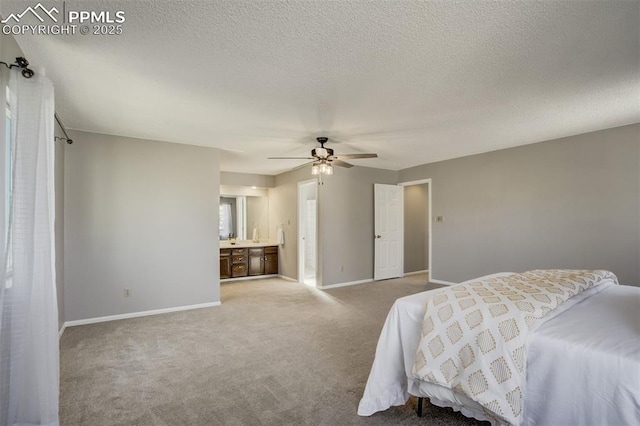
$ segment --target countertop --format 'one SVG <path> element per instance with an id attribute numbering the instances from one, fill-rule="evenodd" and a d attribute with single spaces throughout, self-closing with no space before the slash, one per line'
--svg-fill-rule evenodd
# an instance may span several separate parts
<path id="1" fill-rule="evenodd" d="M 220 249 L 233 248 L 252 248 L 259 247 L 278 246 L 278 242 L 273 240 L 260 241 L 256 243 L 251 240 L 238 240 L 235 244 L 231 244 L 229 241 L 223 240 L 225 241 L 220 241 Z"/>

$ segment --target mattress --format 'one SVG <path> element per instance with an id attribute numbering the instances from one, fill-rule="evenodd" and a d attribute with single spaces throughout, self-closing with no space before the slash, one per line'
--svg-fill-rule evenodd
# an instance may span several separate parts
<path id="1" fill-rule="evenodd" d="M 527 374 L 523 425 L 569 424 L 600 425 L 640 424 L 640 288 L 616 285 L 612 285 L 587 291 L 573 298 L 551 313 L 552 317 L 531 334 L 527 362 Z M 405 404 L 410 395 L 428 397 L 433 404 L 452 408 L 476 419 L 497 422 L 484 414 L 483 408 L 465 396 L 442 386 L 413 379 L 410 374 L 420 337 L 425 303 L 430 291 L 397 299 L 390 311 L 380 336 L 372 369 L 358 411 L 359 415 L 367 416 L 392 406 Z M 499 276 L 507 273 L 502 273 L 484 277 Z"/>

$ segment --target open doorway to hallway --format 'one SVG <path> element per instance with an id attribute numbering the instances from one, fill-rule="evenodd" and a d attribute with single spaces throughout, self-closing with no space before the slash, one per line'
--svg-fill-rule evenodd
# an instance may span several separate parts
<path id="1" fill-rule="evenodd" d="M 314 178 L 314 180 L 305 181 L 298 184 L 298 224 L 299 228 L 298 237 L 298 248 L 299 282 L 315 287 L 317 282 L 317 269 L 318 261 L 317 252 L 318 238 L 317 215 L 317 203 L 318 199 L 317 182 Z"/>
<path id="2" fill-rule="evenodd" d="M 432 235 L 431 228 L 431 192 L 432 190 L 431 179 L 401 183 L 400 185 L 404 187 L 404 276 L 423 274 L 426 276 L 432 275 L 432 248 L 431 239 Z"/>

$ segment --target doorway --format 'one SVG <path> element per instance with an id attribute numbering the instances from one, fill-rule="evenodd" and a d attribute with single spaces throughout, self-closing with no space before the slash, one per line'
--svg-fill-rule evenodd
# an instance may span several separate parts
<path id="1" fill-rule="evenodd" d="M 429 279 L 433 275 L 432 254 L 432 187 L 431 178 L 422 180 L 400 183 L 404 190 L 404 213 L 403 217 L 404 225 L 404 276 L 428 274 Z"/>
<path id="2" fill-rule="evenodd" d="M 318 223 L 317 219 L 318 203 L 318 198 L 317 181 L 315 179 L 298 183 L 298 262 L 299 282 L 315 287 L 317 283 L 318 268 Z"/>

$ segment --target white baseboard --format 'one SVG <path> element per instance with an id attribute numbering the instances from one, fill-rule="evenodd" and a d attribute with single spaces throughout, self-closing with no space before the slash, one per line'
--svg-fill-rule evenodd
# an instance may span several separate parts
<path id="1" fill-rule="evenodd" d="M 282 275 L 278 275 L 278 277 L 287 281 L 295 282 L 298 283 L 299 281 L 295 279 Z"/>
<path id="2" fill-rule="evenodd" d="M 441 280 L 433 279 L 432 280 L 430 277 L 429 282 L 437 284 L 449 285 L 454 285 L 458 284 L 458 283 Z"/>
<path id="3" fill-rule="evenodd" d="M 63 330 L 67 327 L 69 327 L 90 324 L 111 321 L 132 318 L 155 315 L 174 312 L 196 309 L 218 306 L 222 303 L 218 301 L 219 302 L 214 302 L 192 305 L 145 311 L 116 315 L 91 318 L 79 320 L 69 321 L 65 322 L 63 326 Z M 62 334 L 61 330 L 60 336 Z"/>
<path id="4" fill-rule="evenodd" d="M 334 284 L 322 286 L 317 289 L 324 290 L 336 288 L 355 285 L 373 282 L 373 279 L 367 279 L 363 280 L 348 282 Z"/>
<path id="5" fill-rule="evenodd" d="M 269 275 L 265 275 L 249 276 L 243 277 L 229 278 L 221 279 L 220 282 L 222 284 L 229 282 L 241 281 L 254 280 L 262 279 L 279 277 L 279 275 L 275 274 L 271 274 Z"/>
<path id="6" fill-rule="evenodd" d="M 59 331 L 59 339 L 61 338 L 67 326 L 67 324 L 65 321 Z"/>
<path id="7" fill-rule="evenodd" d="M 424 274 L 429 272 L 428 268 L 427 270 L 416 271 L 412 272 L 407 272 L 403 274 L 404 277 L 409 276 L 415 275 Z"/>

